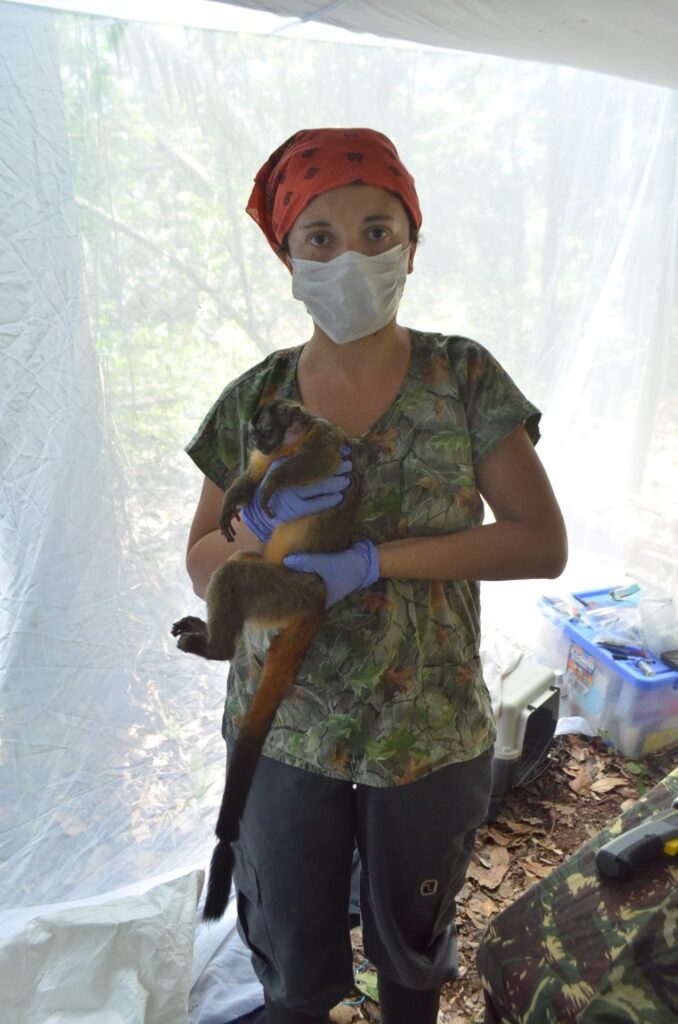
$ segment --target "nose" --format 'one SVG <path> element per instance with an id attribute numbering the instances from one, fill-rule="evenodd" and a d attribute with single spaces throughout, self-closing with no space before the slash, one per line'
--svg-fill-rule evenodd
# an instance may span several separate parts
<path id="1" fill-rule="evenodd" d="M 342 240 L 336 252 L 343 252 L 347 251 L 360 252 L 367 255 L 367 246 L 365 240 L 361 235 L 356 233 L 357 234 L 347 234 Z"/>
<path id="2" fill-rule="evenodd" d="M 370 247 L 369 241 L 365 237 L 363 232 L 359 230 L 353 230 L 343 233 L 337 244 L 334 255 L 339 255 L 344 252 L 348 251 L 361 253 L 363 255 L 370 255 L 374 250 L 374 246 Z"/>

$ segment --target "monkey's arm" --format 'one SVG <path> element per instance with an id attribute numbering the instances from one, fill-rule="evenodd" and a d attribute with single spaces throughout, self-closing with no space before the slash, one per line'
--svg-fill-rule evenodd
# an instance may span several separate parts
<path id="1" fill-rule="evenodd" d="M 261 477 L 248 469 L 247 471 L 237 478 L 224 494 L 222 507 L 219 518 L 219 524 L 221 531 L 230 543 L 235 540 L 235 531 L 231 524 L 234 519 L 240 520 L 239 510 L 246 504 L 252 500 Z"/>
<path id="2" fill-rule="evenodd" d="M 270 500 L 275 492 L 283 487 L 304 486 L 312 485 L 339 472 L 349 472 L 351 467 L 341 450 L 345 442 L 338 434 L 326 432 L 323 428 L 312 428 L 293 453 L 277 466 L 269 471 L 260 489 L 260 498 L 263 508 L 271 515 Z"/>
<path id="3" fill-rule="evenodd" d="M 228 560 L 230 556 L 239 551 L 262 551 L 263 545 L 244 523 L 238 523 L 234 542 L 228 542 L 219 529 L 219 517 L 223 503 L 224 492 L 205 476 L 201 493 L 190 530 L 187 547 L 186 566 L 193 585 L 194 592 L 201 598 L 205 597 L 210 577 L 216 568 Z"/>

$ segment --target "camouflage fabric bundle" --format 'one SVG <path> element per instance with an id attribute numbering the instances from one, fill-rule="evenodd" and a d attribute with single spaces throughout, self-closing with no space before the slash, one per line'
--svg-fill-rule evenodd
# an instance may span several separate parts
<path id="1" fill-rule="evenodd" d="M 595 866 L 595 852 L 607 841 L 657 813 L 668 810 L 678 794 L 678 768 L 615 821 L 610 828 L 601 831 L 551 875 L 535 886 L 492 921 L 478 950 L 478 968 L 485 990 L 487 1010 L 485 1024 L 671 1024 L 678 1022 L 678 864 L 665 859 L 646 865 L 625 882 L 600 877 Z"/>

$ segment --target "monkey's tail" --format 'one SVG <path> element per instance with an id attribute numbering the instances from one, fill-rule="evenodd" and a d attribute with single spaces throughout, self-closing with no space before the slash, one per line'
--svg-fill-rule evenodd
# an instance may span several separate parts
<path id="1" fill-rule="evenodd" d="M 217 920 L 223 915 L 229 900 L 233 866 L 233 855 L 231 843 L 238 839 L 240 821 L 262 749 L 277 711 L 286 693 L 293 683 L 307 650 L 325 618 L 324 607 L 315 612 L 298 615 L 271 640 L 258 685 L 242 724 L 228 763 L 225 789 L 215 831 L 218 841 L 213 854 L 203 915 L 205 920 Z"/>
<path id="2" fill-rule="evenodd" d="M 230 843 L 218 841 L 214 849 L 210 865 L 209 880 L 203 912 L 203 918 L 207 921 L 219 920 L 224 914 L 229 900 L 233 867 L 233 851 Z"/>

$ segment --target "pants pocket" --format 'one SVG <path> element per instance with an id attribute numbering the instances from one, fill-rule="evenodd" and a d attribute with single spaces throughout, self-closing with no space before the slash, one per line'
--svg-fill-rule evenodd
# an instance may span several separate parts
<path id="1" fill-rule="evenodd" d="M 238 842 L 234 846 L 234 869 L 233 874 L 236 891 L 238 920 L 238 930 L 241 937 L 256 958 L 265 966 L 274 966 L 273 947 L 263 913 L 260 888 L 256 870 L 244 854 Z"/>

